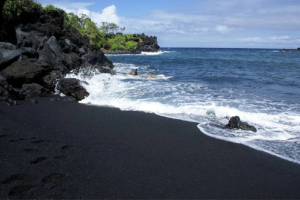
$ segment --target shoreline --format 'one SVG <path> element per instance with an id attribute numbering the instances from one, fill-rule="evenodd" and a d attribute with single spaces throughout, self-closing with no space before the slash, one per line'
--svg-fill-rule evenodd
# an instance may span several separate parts
<path id="1" fill-rule="evenodd" d="M 0 158 L 2 168 L 0 198 L 133 198 L 298 198 L 300 194 L 298 189 L 300 180 L 300 165 L 242 145 L 215 139 L 200 133 L 196 123 L 162 117 L 155 114 L 132 111 L 121 111 L 116 108 L 99 107 L 86 105 L 75 102 L 53 102 L 46 98 L 38 98 L 39 104 L 33 104 L 27 101 L 21 101 L 19 106 L 10 107 L 4 104 L 0 104 L 0 117 L 1 121 L 0 134 L 1 151 Z"/>

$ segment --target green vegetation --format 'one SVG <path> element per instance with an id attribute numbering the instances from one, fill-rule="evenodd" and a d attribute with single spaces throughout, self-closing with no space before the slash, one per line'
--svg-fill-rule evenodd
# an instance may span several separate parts
<path id="1" fill-rule="evenodd" d="M 34 2 L 34 0 L 1 0 L 0 7 L 0 39 L 10 35 L 15 32 L 14 31 L 14 26 L 24 22 L 24 20 L 27 20 L 28 13 L 39 11 L 43 9 L 42 5 L 38 3 Z"/>
<path id="2" fill-rule="evenodd" d="M 136 49 L 139 42 L 144 42 L 135 34 L 123 34 L 126 28 L 124 27 L 122 28 L 113 23 L 102 22 L 100 27 L 98 28 L 96 23 L 95 23 L 86 15 L 81 15 L 79 16 L 73 13 L 67 14 L 62 10 L 51 5 L 44 7 L 40 4 L 35 2 L 35 0 L 1 0 L 0 5 L 0 9 L 1 13 L 0 18 L 0 39 L 10 35 L 14 35 L 14 26 L 23 23 L 32 23 L 27 20 L 35 21 L 36 20 L 35 17 L 38 17 L 39 13 L 44 12 L 46 13 L 54 11 L 59 11 L 64 13 L 65 24 L 73 27 L 79 31 L 81 35 L 87 35 L 90 39 L 90 43 L 98 46 L 103 49 L 112 51 L 119 50 L 129 50 Z M 37 15 L 32 17 L 31 13 L 35 13 Z"/>
<path id="3" fill-rule="evenodd" d="M 24 12 L 29 12 L 34 9 L 38 9 L 41 10 L 44 8 L 40 5 L 42 4 L 37 3 L 32 0 L 4 0 L 4 5 L 3 9 L 2 14 L 4 20 L 8 20 L 15 19 L 21 17 Z"/>
<path id="4" fill-rule="evenodd" d="M 113 23 L 102 22 L 100 28 L 97 28 L 97 25 L 89 18 L 85 15 L 78 16 L 73 13 L 69 13 L 65 18 L 65 24 L 71 26 L 75 28 L 83 35 L 87 35 L 90 39 L 91 44 L 96 45 L 105 50 L 115 51 L 118 50 L 132 50 L 136 49 L 139 42 L 144 42 L 135 34 L 124 34 L 117 31 L 123 32 L 126 28 L 125 27 L 121 28 Z"/>

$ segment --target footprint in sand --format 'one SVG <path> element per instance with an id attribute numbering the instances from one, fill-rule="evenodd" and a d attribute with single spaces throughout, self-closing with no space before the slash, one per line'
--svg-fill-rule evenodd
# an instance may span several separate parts
<path id="1" fill-rule="evenodd" d="M 76 147 L 73 145 L 65 145 L 61 147 L 61 150 L 68 150 L 73 149 Z"/>
<path id="2" fill-rule="evenodd" d="M 46 157 L 40 157 L 38 158 L 37 158 L 29 163 L 33 164 L 36 164 L 41 162 L 47 159 Z"/>
<path id="3" fill-rule="evenodd" d="M 42 182 L 45 183 L 58 183 L 62 182 L 63 178 L 64 180 L 65 175 L 58 173 L 52 173 L 48 175 L 44 177 L 43 176 Z"/>
<path id="4" fill-rule="evenodd" d="M 29 143 L 38 144 L 45 142 L 47 140 L 36 140 Z"/>
<path id="5" fill-rule="evenodd" d="M 63 155 L 60 155 L 53 157 L 53 159 L 67 159 L 67 156 Z"/>
<path id="6" fill-rule="evenodd" d="M 8 195 L 11 196 L 16 196 L 24 194 L 24 193 L 29 191 L 31 189 L 35 187 L 36 186 L 30 185 L 19 185 L 12 187 Z"/>
<path id="7" fill-rule="evenodd" d="M 9 184 L 15 181 L 22 180 L 26 179 L 28 176 L 27 174 L 15 174 L 8 176 L 3 182 L 2 180 L 2 184 Z"/>
<path id="8" fill-rule="evenodd" d="M 22 150 L 25 152 L 31 153 L 34 152 L 38 152 L 38 150 L 37 149 L 27 148 Z"/>

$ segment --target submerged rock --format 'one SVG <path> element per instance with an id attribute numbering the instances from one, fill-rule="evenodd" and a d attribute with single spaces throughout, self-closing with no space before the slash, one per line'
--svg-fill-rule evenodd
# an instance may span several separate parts
<path id="1" fill-rule="evenodd" d="M 236 117 L 232 117 L 229 122 L 226 126 L 228 128 L 234 129 L 233 128 L 245 130 L 255 132 L 257 132 L 257 129 L 253 126 L 250 125 L 245 122 L 242 122 L 238 116 L 234 116 Z"/>
<path id="2" fill-rule="evenodd" d="M 137 76 L 138 74 L 137 69 L 135 69 L 135 70 L 129 73 L 126 73 L 126 75 L 130 75 Z"/>
<path id="3" fill-rule="evenodd" d="M 58 84 L 57 89 L 64 94 L 68 96 L 74 97 L 77 101 L 81 101 L 82 100 L 86 97 L 90 95 L 89 94 L 84 87 L 80 85 L 80 80 L 72 78 L 63 78 L 65 79 L 61 79 Z"/>

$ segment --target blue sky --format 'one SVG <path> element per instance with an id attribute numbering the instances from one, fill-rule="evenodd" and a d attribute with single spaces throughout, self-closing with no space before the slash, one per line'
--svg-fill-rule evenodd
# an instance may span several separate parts
<path id="1" fill-rule="evenodd" d="M 39 0 L 43 5 L 52 4 L 69 12 L 73 12 L 78 14 L 83 13 L 89 15 L 98 25 L 103 21 L 116 23 L 121 26 L 125 26 L 128 33 L 144 33 L 148 35 L 154 35 L 158 37 L 160 46 L 165 47 L 226 47 L 259 48 L 295 48 L 300 47 L 300 0 L 153 0 L 149 1 L 133 0 L 112 0 L 108 1 L 98 0 Z"/>

